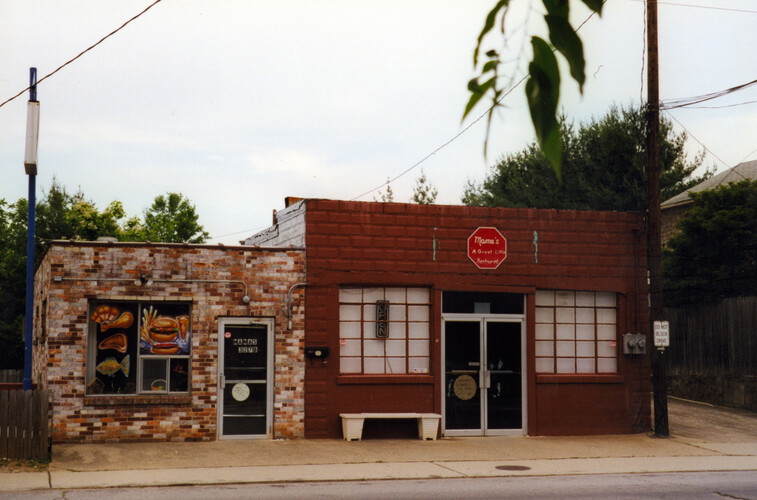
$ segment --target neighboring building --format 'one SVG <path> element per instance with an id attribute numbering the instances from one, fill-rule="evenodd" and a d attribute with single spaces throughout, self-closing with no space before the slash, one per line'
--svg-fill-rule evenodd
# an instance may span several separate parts
<path id="1" fill-rule="evenodd" d="M 278 224 L 242 243 L 279 246 L 286 239 L 306 242 L 305 348 L 327 354 L 307 361 L 305 375 L 305 436 L 311 438 L 340 438 L 340 412 L 433 412 L 442 414 L 443 436 L 505 434 L 556 435 L 642 432 L 650 427 L 648 355 L 623 355 L 623 333 L 647 333 L 645 241 L 641 215 L 624 213 L 494 208 L 305 200 L 276 213 Z M 414 430 L 397 422 L 377 422 L 371 432 L 383 436 L 413 435 Z M 494 244 L 498 233 L 506 243 L 506 250 Z"/>
<path id="2" fill-rule="evenodd" d="M 54 241 L 48 249 L 35 275 L 34 381 L 52 391 L 52 442 L 174 440 L 209 440 L 240 437 L 297 438 L 304 436 L 304 377 L 302 291 L 293 286 L 303 281 L 304 252 L 294 249 L 269 249 L 173 244 Z"/>
<path id="3" fill-rule="evenodd" d="M 746 179 L 751 180 L 757 180 L 757 160 L 741 163 L 732 168 L 720 173 L 685 191 L 661 203 L 661 237 L 663 244 L 668 241 L 675 231 L 677 223 L 692 206 L 693 202 L 689 193 L 702 191 L 715 188 L 721 185 L 725 185 L 731 182 L 738 182 Z"/>

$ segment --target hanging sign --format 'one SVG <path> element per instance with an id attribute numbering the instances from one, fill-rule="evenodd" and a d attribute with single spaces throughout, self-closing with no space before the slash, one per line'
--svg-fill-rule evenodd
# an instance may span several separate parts
<path id="1" fill-rule="evenodd" d="M 497 269 L 507 256 L 507 242 L 505 238 L 496 228 L 490 227 L 479 227 L 469 236 L 467 246 L 468 256 L 475 265 L 480 269 Z"/>

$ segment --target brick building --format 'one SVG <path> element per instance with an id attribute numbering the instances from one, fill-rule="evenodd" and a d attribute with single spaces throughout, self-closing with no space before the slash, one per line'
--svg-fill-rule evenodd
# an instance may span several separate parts
<path id="1" fill-rule="evenodd" d="M 306 247 L 305 346 L 326 355 L 305 362 L 305 437 L 340 438 L 340 413 L 369 412 L 432 412 L 442 414 L 442 435 L 530 434 L 537 435 L 625 433 L 642 432 L 650 427 L 648 354 L 623 354 L 624 334 L 647 334 L 646 261 L 642 218 L 638 214 L 307 200 L 294 202 L 274 216 L 274 225 L 242 243 L 266 246 L 295 241 Z M 365 434 L 387 436 L 414 435 L 413 422 L 367 421 Z"/>
<path id="2" fill-rule="evenodd" d="M 646 352 L 624 354 L 624 335 L 647 334 L 645 238 L 640 214 L 467 207 L 288 199 L 288 207 L 274 214 L 273 226 L 234 247 L 199 245 L 56 241 L 47 250 L 35 278 L 34 381 L 53 392 L 53 441 L 209 440 L 231 438 L 341 438 L 340 413 L 381 412 L 441 413 L 442 436 L 506 434 L 555 435 L 642 432 L 650 427 L 649 362 Z M 366 421 L 364 436 L 416 436 L 413 420 Z"/>
<path id="3" fill-rule="evenodd" d="M 50 245 L 37 271 L 35 287 L 34 378 L 39 385 L 51 389 L 53 401 L 53 441 L 213 440 L 219 438 L 252 437 L 296 438 L 304 436 L 303 331 L 302 289 L 294 285 L 303 281 L 304 256 L 301 250 L 166 244 L 56 241 Z"/>

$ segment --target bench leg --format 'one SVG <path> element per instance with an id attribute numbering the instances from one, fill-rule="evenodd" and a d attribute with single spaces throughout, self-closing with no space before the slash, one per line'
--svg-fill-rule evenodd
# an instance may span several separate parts
<path id="1" fill-rule="evenodd" d="M 362 434 L 364 419 L 360 418 L 342 418 L 343 436 L 344 440 L 351 441 L 356 440 L 360 441 L 362 437 Z"/>
<path id="2" fill-rule="evenodd" d="M 436 440 L 438 430 L 439 418 L 424 418 L 422 417 L 417 419 L 418 425 L 418 432 L 420 440 Z"/>

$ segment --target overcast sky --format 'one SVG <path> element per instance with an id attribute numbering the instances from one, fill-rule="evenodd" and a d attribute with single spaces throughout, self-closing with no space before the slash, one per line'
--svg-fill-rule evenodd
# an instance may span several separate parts
<path id="1" fill-rule="evenodd" d="M 473 119 L 461 122 L 472 66 L 472 49 L 493 0 L 404 0 L 214 1 L 163 0 L 134 22 L 38 86 L 41 114 L 37 197 L 43 196 L 54 176 L 70 191 L 82 190 L 102 211 L 113 199 L 122 201 L 129 215 L 140 215 L 158 194 L 181 192 L 196 205 L 201 223 L 217 243 L 233 244 L 270 224 L 272 209 L 282 209 L 285 196 L 352 199 L 406 170 L 457 135 Z M 708 94 L 757 79 L 757 0 L 686 0 L 687 7 L 660 3 L 660 91 L 662 100 Z M 29 67 L 37 66 L 40 79 L 145 8 L 152 0 L 22 1 L 0 0 L 0 103 L 28 86 Z M 582 97 L 564 70 L 561 109 L 576 122 L 604 114 L 612 104 L 638 104 L 643 95 L 644 3 L 632 0 L 607 0 L 602 17 L 593 16 L 579 32 L 585 44 L 587 83 Z M 439 189 L 438 203 L 458 204 L 467 179 L 480 180 L 500 155 L 518 152 L 534 139 L 522 85 L 512 92 L 492 125 L 488 158 L 483 157 L 484 119 L 421 164 L 428 178 Z M 720 160 L 709 154 L 706 161 L 720 170 L 757 157 L 757 103 L 733 107 L 677 110 L 672 114 Z M 23 160 L 28 93 L 0 108 L 0 197 L 12 202 L 28 195 Z M 540 31 L 540 1 L 513 0 L 509 44 L 516 59 L 524 41 L 523 22 Z M 396 201 L 409 201 L 420 167 L 392 183 Z M 757 86 L 703 105 L 720 106 L 757 101 Z M 590 13 L 575 0 L 571 19 L 578 26 Z M 525 73 L 527 52 L 513 70 L 516 81 Z M 688 140 L 692 154 L 703 148 L 692 139 Z M 379 195 L 374 191 L 360 199 L 371 200 Z"/>

